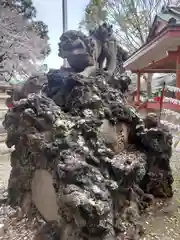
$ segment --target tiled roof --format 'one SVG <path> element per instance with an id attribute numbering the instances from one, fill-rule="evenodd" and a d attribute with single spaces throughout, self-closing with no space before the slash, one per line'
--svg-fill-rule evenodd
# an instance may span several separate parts
<path id="1" fill-rule="evenodd" d="M 149 34 L 147 38 L 146 43 L 144 44 L 138 49 L 130 55 L 129 55 L 128 59 L 129 58 L 132 56 L 142 48 L 146 45 L 147 45 L 147 43 L 151 42 L 152 39 L 153 41 L 153 32 L 156 31 L 158 23 L 158 20 L 162 20 L 168 23 L 165 27 L 166 29 L 170 19 L 175 19 L 176 21 L 176 23 L 174 25 L 180 26 L 180 7 L 170 6 L 172 7 L 163 7 L 161 13 L 160 13 L 157 15 L 155 17 L 151 27 L 149 30 Z M 164 28 L 160 30 L 162 31 L 161 32 L 165 29 Z M 172 24 L 171 25 L 172 27 Z"/>

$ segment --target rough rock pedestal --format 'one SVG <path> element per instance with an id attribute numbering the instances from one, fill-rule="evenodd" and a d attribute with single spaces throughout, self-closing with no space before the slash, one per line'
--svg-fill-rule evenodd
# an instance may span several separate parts
<path id="1" fill-rule="evenodd" d="M 12 172 L 9 179 L 8 192 L 9 203 L 13 206 L 20 206 L 27 214 L 38 210 L 43 218 L 56 230 L 56 235 L 63 240 L 73 240 L 86 239 L 91 240 L 100 239 L 104 240 L 125 239 L 138 239 L 143 232 L 139 222 L 140 213 L 152 202 L 154 197 L 171 197 L 173 180 L 169 163 L 171 152 L 172 137 L 169 132 L 158 126 L 151 128 L 146 127 L 143 121 L 132 109 L 127 106 L 126 100 L 122 93 L 122 85 L 102 74 L 95 77 L 85 78 L 64 68 L 57 70 L 51 71 L 47 76 L 49 82 L 47 91 L 37 94 L 30 94 L 25 98 L 13 102 L 13 108 L 6 114 L 4 125 L 8 133 L 7 146 L 16 148 L 11 155 Z"/>

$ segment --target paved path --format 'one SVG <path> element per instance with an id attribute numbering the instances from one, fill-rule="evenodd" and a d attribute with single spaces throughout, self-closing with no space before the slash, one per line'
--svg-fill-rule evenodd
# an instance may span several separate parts
<path id="1" fill-rule="evenodd" d="M 9 154 L 4 154 L 6 155 L 0 155 L 0 186 L 7 186 L 8 182 L 8 180 L 11 168 L 10 165 L 10 159 Z"/>

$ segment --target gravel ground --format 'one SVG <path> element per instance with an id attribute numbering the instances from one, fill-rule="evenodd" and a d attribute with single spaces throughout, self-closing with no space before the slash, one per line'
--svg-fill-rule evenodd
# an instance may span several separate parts
<path id="1" fill-rule="evenodd" d="M 12 209 L 11 207 L 5 205 L 1 205 L 0 208 L 0 240 L 33 240 L 35 233 L 37 230 L 37 222 L 35 222 L 29 223 L 26 218 L 21 219 L 21 216 L 20 211 Z M 8 154 L 4 155 L 1 155 L 0 158 L 0 200 L 4 199 L 3 198 L 2 196 L 3 194 L 3 189 L 7 187 L 8 181 L 9 176 L 11 168 L 10 165 L 10 158 Z M 5 232 L 5 235 L 2 233 Z"/>
<path id="2" fill-rule="evenodd" d="M 13 208 L 3 205 L 0 208 L 0 222 L 1 220 L 0 229 L 0 240 L 33 240 L 38 228 L 38 224 L 35 220 L 31 222 L 27 222 L 29 221 L 25 218 L 22 218 L 21 213 L 20 211 L 12 209 Z"/>
<path id="3" fill-rule="evenodd" d="M 140 240 L 180 240 L 180 153 L 174 152 L 171 162 L 172 167 L 174 174 L 174 195 L 173 199 L 169 200 L 164 203 L 158 201 L 155 206 L 152 207 L 145 216 L 142 216 L 142 221 L 145 228 L 145 235 Z M 20 211 L 16 209 L 16 211 L 9 207 L 5 206 L 0 206 L 0 240 L 34 240 L 35 233 L 41 224 L 35 220 L 30 224 L 27 219 L 22 218 Z M 6 187 L 10 171 L 9 156 L 5 155 L 0 157 L 0 186 Z M 2 237 L 1 230 L 1 226 L 3 226 L 5 233 Z M 38 240 L 44 240 L 44 238 L 38 238 Z M 9 218 L 8 216 L 12 216 Z M 4 226 L 2 224 L 3 222 Z"/>
<path id="4" fill-rule="evenodd" d="M 143 223 L 144 221 L 145 233 L 146 233 L 142 240 L 180 240 L 180 152 L 174 152 L 171 161 L 171 166 L 173 171 L 174 179 L 174 195 L 172 199 L 167 201 L 164 203 L 160 202 L 162 201 L 157 202 L 155 207 L 153 207 L 152 211 L 151 209 L 145 217 L 144 215 Z"/>

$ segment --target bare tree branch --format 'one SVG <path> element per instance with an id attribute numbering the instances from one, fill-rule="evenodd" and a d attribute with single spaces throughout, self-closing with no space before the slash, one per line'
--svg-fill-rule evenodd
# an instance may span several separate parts
<path id="1" fill-rule="evenodd" d="M 130 51 L 134 51 L 144 44 L 146 39 L 149 32 L 149 29 L 156 14 L 159 13 L 164 5 L 172 4 L 177 6 L 180 2 L 180 0 L 125 0 L 106 0 L 106 8 L 109 18 L 110 22 L 114 24 L 118 30 L 119 35 L 123 33 L 126 39 L 125 41 L 130 44 L 128 48 Z M 133 44 L 133 49 L 132 47 Z"/>
<path id="2" fill-rule="evenodd" d="M 84 25 L 86 29 L 87 27 L 91 28 L 97 24 L 97 20 L 102 20 L 103 22 L 101 11 L 103 10 L 104 15 L 109 23 L 113 24 L 115 30 L 116 28 L 117 37 L 129 50 L 129 52 L 133 52 L 139 48 L 140 46 L 144 44 L 147 38 L 153 20 L 156 14 L 159 13 L 164 5 L 172 4 L 177 6 L 180 4 L 180 0 L 96 0 L 96 5 L 93 0 L 91 0 L 86 8 L 85 16 L 82 22 L 81 26 Z"/>

